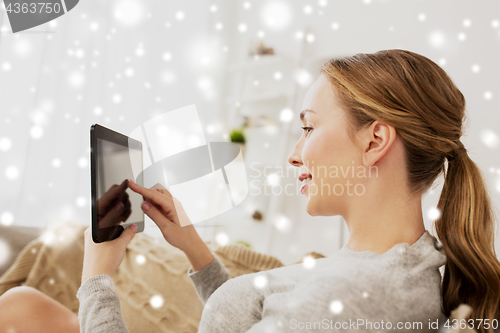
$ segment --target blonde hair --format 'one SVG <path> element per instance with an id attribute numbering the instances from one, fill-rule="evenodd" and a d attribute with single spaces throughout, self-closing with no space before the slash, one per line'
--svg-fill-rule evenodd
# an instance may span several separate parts
<path id="1" fill-rule="evenodd" d="M 321 72 L 332 84 L 336 95 L 345 109 L 353 132 L 377 120 L 393 126 L 404 143 L 408 176 L 408 187 L 412 193 L 423 194 L 441 173 L 446 175 L 438 205 L 442 215 L 435 223 L 437 235 L 447 256 L 442 283 L 442 308 L 445 315 L 449 316 L 451 311 L 464 302 L 473 308 L 472 319 L 492 319 L 500 317 L 500 263 L 495 255 L 494 242 L 495 225 L 493 213 L 485 183 L 478 167 L 469 157 L 461 141 L 463 120 L 465 115 L 465 98 L 444 70 L 428 58 L 406 50 L 392 49 L 369 54 L 358 54 L 348 57 L 331 59 L 321 67 Z M 481 324 L 480 332 L 487 332 Z"/>

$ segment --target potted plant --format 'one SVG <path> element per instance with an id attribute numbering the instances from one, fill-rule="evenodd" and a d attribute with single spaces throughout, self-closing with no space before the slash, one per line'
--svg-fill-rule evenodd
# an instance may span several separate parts
<path id="1" fill-rule="evenodd" d="M 240 148 L 243 158 L 245 154 L 246 145 L 245 147 L 246 139 L 243 126 L 232 130 L 231 131 L 229 135 L 230 141 L 237 144 Z"/>
<path id="2" fill-rule="evenodd" d="M 246 247 L 251 248 L 252 248 L 252 246 L 250 242 L 243 240 L 239 240 L 235 242 L 235 244 L 239 244 Z"/>

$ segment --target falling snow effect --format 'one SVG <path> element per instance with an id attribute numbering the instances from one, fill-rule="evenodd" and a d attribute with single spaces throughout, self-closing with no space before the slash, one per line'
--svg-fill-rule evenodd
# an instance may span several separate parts
<path id="1" fill-rule="evenodd" d="M 171 59 L 172 61 L 172 54 L 169 52 L 165 52 L 162 57 L 164 61 L 169 62 Z"/>
<path id="2" fill-rule="evenodd" d="M 14 53 L 18 56 L 22 57 L 26 57 L 29 56 L 32 50 L 32 46 L 31 42 L 27 39 L 21 37 L 16 40 L 14 44 Z"/>
<path id="3" fill-rule="evenodd" d="M 160 295 L 153 295 L 155 296 L 151 297 L 149 302 L 152 308 L 153 307 L 154 309 L 158 309 L 162 307 L 164 303 L 164 300 L 162 296 Z"/>
<path id="4" fill-rule="evenodd" d="M 218 233 L 215 238 L 216 241 L 220 246 L 224 246 L 228 244 L 229 242 L 229 236 L 225 233 Z"/>
<path id="5" fill-rule="evenodd" d="M 118 104 L 122 102 L 122 96 L 120 94 L 117 94 L 113 95 L 112 99 L 114 103 Z"/>
<path id="6" fill-rule="evenodd" d="M 33 174 L 33 166 L 23 164 L 25 154 L 27 161 L 39 160 L 39 164 L 48 172 L 36 186 L 56 197 L 62 188 L 59 178 L 66 177 L 78 184 L 77 179 L 88 176 L 89 160 L 83 144 L 90 123 L 102 123 L 111 128 L 122 130 L 130 127 L 130 122 L 139 122 L 156 112 L 167 111 L 170 101 L 175 102 L 178 87 L 188 87 L 190 96 L 218 104 L 226 94 L 221 91 L 221 82 L 225 82 L 224 72 L 218 66 L 237 59 L 237 54 L 246 54 L 238 43 L 247 45 L 250 39 L 261 40 L 279 55 L 289 55 L 298 50 L 299 45 L 306 45 L 312 58 L 321 55 L 348 53 L 334 42 L 349 36 L 358 23 L 365 23 L 363 17 L 345 17 L 338 15 L 335 1 L 321 0 L 297 4 L 282 0 L 259 2 L 243 0 L 234 7 L 240 13 L 228 20 L 225 5 L 217 2 L 204 4 L 195 10 L 180 3 L 158 15 L 156 5 L 138 0 L 111 0 L 107 16 L 97 11 L 75 12 L 73 16 L 79 29 L 65 31 L 67 22 L 64 18 L 49 22 L 42 28 L 56 33 L 42 35 L 4 34 L 2 40 L 8 48 L 0 60 L 0 72 L 5 81 L 21 76 L 23 81 L 20 95 L 27 100 L 2 105 L 0 145 L 0 157 L 5 163 L 0 170 L 0 176 L 8 186 L 25 186 L 24 194 L 44 199 L 39 193 L 31 194 L 30 181 L 23 173 Z M 489 49 L 500 44 L 500 17 L 486 8 L 477 9 L 486 15 L 450 15 L 448 21 L 441 21 L 442 13 L 433 11 L 423 3 L 406 11 L 407 22 L 378 20 L 369 23 L 363 38 L 371 39 L 374 35 L 395 45 L 411 50 L 416 44 L 403 39 L 405 46 L 398 43 L 407 30 L 416 26 L 418 30 L 412 37 L 434 61 L 457 76 L 463 76 L 475 84 L 464 88 L 466 94 L 481 104 L 479 112 L 496 112 L 498 108 L 498 89 L 487 77 L 496 70 L 488 51 L 480 55 L 472 46 L 483 40 Z M 294 80 L 305 90 L 315 79 L 314 73 L 304 69 L 293 71 L 276 66 L 269 68 L 266 78 L 252 78 L 249 82 L 252 87 L 266 91 L 268 81 L 283 86 Z M 85 218 L 90 204 L 85 187 L 78 185 L 69 195 L 57 197 L 62 208 L 53 208 L 49 213 L 55 216 L 55 209 L 65 216 Z M 477 154 L 488 152 L 494 158 L 499 147 L 498 124 L 477 123 L 479 131 L 470 133 L 472 147 L 478 147 Z M 207 17 L 207 48 L 190 51 L 187 47 L 188 41 L 195 40 L 189 34 L 200 12 Z M 274 119 L 278 127 L 293 126 L 297 109 L 278 106 Z M 34 152 L 74 133 L 67 141 L 77 143 L 74 149 L 58 147 L 42 160 Z M 207 117 L 213 124 L 206 124 L 206 131 L 218 139 L 228 138 L 226 124 L 210 118 L 208 106 Z M 176 42 L 159 44 L 149 29 L 154 26 L 158 34 L 186 34 L 186 38 Z M 22 223 L 23 213 L 14 219 L 13 206 L 5 206 L 12 211 L 0 211 L 0 223 L 4 226 Z M 385 0 L 359 0 L 354 8 L 376 12 Z M 272 222 L 279 232 L 291 232 L 295 220 L 282 217 Z M 500 192 L 498 160 L 492 160 L 487 166 L 494 165 L 490 180 L 493 189 Z M 32 62 L 39 62 L 43 65 L 37 67 L 36 81 L 23 74 Z M 270 152 L 274 147 L 272 140 L 259 141 L 257 149 Z M 57 62 L 41 56 L 42 49 L 49 55 L 54 52 L 56 45 L 60 50 Z M 218 244 L 228 244 L 231 233 L 216 234 Z M 279 177 L 272 175 L 267 180 L 272 186 L 280 185 Z M 45 108 L 42 101 L 52 95 L 51 106 Z M 239 99 L 242 112 L 248 105 L 243 99 Z M 188 142 L 192 147 L 198 143 L 192 137 Z M 426 216 L 432 220 L 438 214 L 430 212 Z M 189 78 L 186 65 L 194 74 Z M 325 40 L 333 40 L 331 48 Z M 283 50 L 291 50 L 290 54 L 283 54 Z M 294 253 L 302 253 L 297 246 Z M 302 24 L 307 21 L 312 29 Z M 277 39 L 275 30 L 281 30 Z M 22 129 L 10 132 L 11 128 Z M 367 40 L 360 40 L 362 46 Z"/>
<path id="7" fill-rule="evenodd" d="M 69 75 L 68 80 L 69 84 L 74 88 L 80 88 L 84 85 L 85 81 L 85 78 L 83 73 L 76 71 Z"/>
<path id="8" fill-rule="evenodd" d="M 6 72 L 8 72 L 12 69 L 12 65 L 8 62 L 4 62 L 2 65 L 2 70 Z"/>
<path id="9" fill-rule="evenodd" d="M 242 33 L 246 32 L 248 28 L 246 24 L 244 23 L 240 23 L 238 26 L 238 30 Z"/>
<path id="10" fill-rule="evenodd" d="M 94 108 L 94 114 L 97 115 L 101 115 L 103 111 L 101 107 L 98 106 Z"/>
<path id="11" fill-rule="evenodd" d="M 62 163 L 60 159 L 56 158 L 52 160 L 52 165 L 54 168 L 58 168 L 61 167 Z"/>
<path id="12" fill-rule="evenodd" d="M 266 27 L 272 30 L 281 30 L 286 28 L 290 23 L 292 19 L 292 11 L 289 4 L 284 1 L 270 1 L 265 4 L 262 8 L 261 13 L 261 17 L 263 22 Z"/>
<path id="13" fill-rule="evenodd" d="M 495 148 L 499 145 L 499 141 L 500 141 L 498 136 L 494 131 L 489 129 L 484 129 L 481 133 L 480 137 L 483 144 L 490 148 Z"/>
<path id="14" fill-rule="evenodd" d="M 178 11 L 175 15 L 176 19 L 180 21 L 184 20 L 185 18 L 185 13 L 181 11 Z"/>
<path id="15" fill-rule="evenodd" d="M 5 170 L 5 177 L 9 180 L 15 180 L 19 175 L 19 169 L 15 166 L 8 166 Z"/>
<path id="16" fill-rule="evenodd" d="M 279 184 L 280 182 L 280 178 L 279 174 L 275 173 L 272 173 L 267 176 L 267 183 L 272 186 L 275 186 Z"/>
<path id="17" fill-rule="evenodd" d="M 32 127 L 31 127 L 30 131 L 30 135 L 33 139 L 37 140 L 43 137 L 44 132 L 43 128 L 40 126 L 36 125 Z"/>
<path id="18" fill-rule="evenodd" d="M 10 212 L 3 212 L 0 216 L 0 223 L 4 226 L 9 226 L 13 224 L 14 222 L 14 215 Z"/>
<path id="19" fill-rule="evenodd" d="M 277 218 L 274 224 L 275 228 L 280 231 L 284 233 L 286 233 L 290 232 L 292 228 L 292 224 L 290 220 L 286 217 L 285 216 L 281 216 Z"/>
<path id="20" fill-rule="evenodd" d="M 429 39 L 430 44 L 436 48 L 443 47 L 446 42 L 446 35 L 441 31 L 435 31 L 430 34 Z"/>
<path id="21" fill-rule="evenodd" d="M 87 158 L 82 157 L 78 159 L 77 163 L 80 168 L 86 168 L 88 166 L 88 162 Z"/>
<path id="22" fill-rule="evenodd" d="M 334 314 L 340 314 L 343 310 L 343 303 L 339 300 L 335 300 L 331 302 L 329 307 L 330 311 Z"/>
<path id="23" fill-rule="evenodd" d="M 95 31 L 99 30 L 99 24 L 96 22 L 92 22 L 89 26 L 89 27 L 91 31 Z"/>
<path id="24" fill-rule="evenodd" d="M 266 275 L 262 274 L 258 274 L 254 277 L 254 281 L 253 282 L 255 287 L 259 289 L 262 289 L 266 287 L 268 283 L 268 279 Z"/>
<path id="25" fill-rule="evenodd" d="M 303 263 L 304 268 L 309 269 L 310 269 L 314 268 L 316 264 L 316 260 L 310 255 L 308 255 L 304 257 L 303 261 L 302 265 Z"/>
<path id="26" fill-rule="evenodd" d="M 430 208 L 427 212 L 427 216 L 430 220 L 434 221 L 439 219 L 441 216 L 441 211 L 436 207 L 432 207 L 434 208 Z"/>
<path id="27" fill-rule="evenodd" d="M 115 2 L 113 10 L 113 16 L 117 22 L 121 25 L 125 27 L 133 27 L 138 25 L 142 22 L 145 17 L 145 9 L 141 1 L 137 0 L 119 0 Z"/>
<path id="28" fill-rule="evenodd" d="M 316 37 L 315 36 L 314 34 L 310 33 L 306 35 L 306 40 L 308 43 L 312 43 L 314 42 Z"/>
<path id="29" fill-rule="evenodd" d="M 299 69 L 295 71 L 294 76 L 295 79 L 298 84 L 303 87 L 307 87 L 311 84 L 313 80 L 313 76 L 305 69 Z"/>
<path id="30" fill-rule="evenodd" d="M 49 246 L 53 245 L 56 241 L 56 236 L 52 230 L 47 230 L 41 235 L 41 239 L 45 245 Z"/>
<path id="31" fill-rule="evenodd" d="M 285 122 L 290 122 L 293 118 L 294 114 L 292 110 L 289 108 L 284 108 L 280 113 L 280 121 Z"/>
<path id="32" fill-rule="evenodd" d="M 0 138 L 0 151 L 7 151 L 11 149 L 12 145 L 12 141 L 7 137 L 4 137 Z"/>
<path id="33" fill-rule="evenodd" d="M 87 200 L 83 197 L 78 197 L 75 202 L 78 207 L 82 207 L 86 206 L 87 202 Z"/>
<path id="34" fill-rule="evenodd" d="M 140 265 L 142 265 L 146 263 L 146 257 L 144 255 L 140 254 L 136 256 L 136 263 Z"/>

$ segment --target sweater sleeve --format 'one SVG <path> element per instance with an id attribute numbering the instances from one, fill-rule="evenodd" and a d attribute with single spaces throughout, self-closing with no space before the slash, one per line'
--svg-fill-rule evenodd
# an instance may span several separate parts
<path id="1" fill-rule="evenodd" d="M 194 272 L 191 266 L 187 273 L 191 279 L 195 287 L 197 293 L 199 297 L 204 305 L 213 292 L 228 280 L 231 278 L 229 273 L 222 263 L 220 262 L 214 254 L 214 258 L 212 262 L 207 266 L 198 271 Z"/>
<path id="2" fill-rule="evenodd" d="M 80 325 L 80 333 L 128 333 L 129 331 L 123 319 L 121 312 L 120 300 L 113 288 L 112 278 L 106 275 L 98 275 L 88 279 L 82 284 L 77 293 L 80 304 L 78 316 Z"/>

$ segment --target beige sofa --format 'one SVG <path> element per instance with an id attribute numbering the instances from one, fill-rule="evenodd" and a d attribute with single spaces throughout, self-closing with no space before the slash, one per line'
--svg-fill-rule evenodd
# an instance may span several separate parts
<path id="1" fill-rule="evenodd" d="M 154 239 L 140 232 L 133 240 L 128 248 L 123 262 L 114 277 L 114 287 L 121 300 L 122 312 L 130 332 L 196 332 L 203 308 L 186 273 L 190 265 L 183 253 L 162 240 Z M 52 231 L 50 237 L 41 236 L 41 230 L 36 228 L 10 227 L 0 227 L 0 237 L 10 245 L 12 259 L 0 271 L 0 295 L 10 288 L 20 285 L 31 286 L 43 292 L 77 313 L 79 305 L 75 295 L 79 287 L 83 258 L 83 232 L 85 228 L 71 223 L 67 223 Z M 283 263 L 274 257 L 258 253 L 241 245 L 232 245 L 214 248 L 208 243 L 221 262 L 226 266 L 232 277 L 244 274 L 282 267 Z M 467 319 L 472 309 L 466 305 L 461 305 L 452 313 L 452 317 L 458 320 Z M 151 306 L 150 299 L 154 296 L 163 298 L 163 306 L 157 308 Z M 448 333 L 463 332 L 476 332 L 472 330 L 449 329 Z M 306 254 L 318 258 L 324 256 L 315 252 Z"/>

